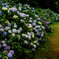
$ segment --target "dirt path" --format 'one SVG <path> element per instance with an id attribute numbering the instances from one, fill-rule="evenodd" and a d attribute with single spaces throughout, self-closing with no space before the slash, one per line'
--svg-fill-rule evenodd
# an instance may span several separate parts
<path id="1" fill-rule="evenodd" d="M 55 31 L 55 34 L 51 37 L 50 37 L 51 49 L 52 53 L 53 52 L 51 56 L 54 56 L 59 57 L 59 23 L 55 23 L 54 25 L 53 23 L 53 31 Z"/>
<path id="2" fill-rule="evenodd" d="M 59 22 L 54 23 L 52 26 L 53 26 L 53 30 L 54 32 L 52 36 L 48 36 L 49 37 L 49 40 L 50 42 L 48 42 L 46 43 L 46 47 L 44 48 L 45 50 L 43 50 L 43 52 L 38 52 L 37 55 L 35 59 L 59 59 Z M 47 47 L 48 47 L 48 50 Z M 49 46 L 49 45 L 51 45 Z M 47 50 L 46 49 L 47 49 Z"/>

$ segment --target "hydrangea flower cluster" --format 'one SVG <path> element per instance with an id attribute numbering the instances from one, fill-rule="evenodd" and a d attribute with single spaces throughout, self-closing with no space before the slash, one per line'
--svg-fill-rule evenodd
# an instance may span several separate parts
<path id="1" fill-rule="evenodd" d="M 51 22 L 52 24 L 55 20 L 54 21 L 55 18 L 53 17 L 56 17 L 54 13 L 52 11 L 48 10 L 40 10 L 39 14 L 35 9 L 35 8 L 30 7 L 28 4 L 25 4 L 23 5 L 19 3 L 19 4 L 10 3 L 6 2 L 8 3 L 2 3 L 0 10 L 1 8 L 0 15 L 0 33 L 1 35 L 0 40 L 1 38 L 0 43 L 0 50 L 1 48 L 0 54 L 0 58 L 5 59 L 3 58 L 7 59 L 10 58 L 14 58 L 15 59 L 17 54 L 27 53 L 30 54 L 33 50 L 34 52 L 39 45 L 40 47 L 41 42 L 39 41 L 42 41 L 44 39 L 45 33 L 46 31 L 44 30 L 49 30 L 51 25 Z"/>

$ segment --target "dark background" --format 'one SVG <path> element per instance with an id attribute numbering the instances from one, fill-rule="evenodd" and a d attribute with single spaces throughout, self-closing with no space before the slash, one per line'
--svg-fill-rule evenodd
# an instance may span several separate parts
<path id="1" fill-rule="evenodd" d="M 15 3 L 19 3 L 20 2 L 24 4 L 25 3 L 30 5 L 34 7 L 47 8 L 48 8 L 57 13 L 59 13 L 59 0 L 7 0 L 10 1 L 14 1 Z"/>

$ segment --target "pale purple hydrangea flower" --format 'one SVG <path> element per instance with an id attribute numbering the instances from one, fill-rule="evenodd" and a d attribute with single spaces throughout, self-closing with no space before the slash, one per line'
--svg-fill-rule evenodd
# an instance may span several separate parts
<path id="1" fill-rule="evenodd" d="M 32 20 L 32 17 L 29 18 Z"/>
<path id="2" fill-rule="evenodd" d="M 35 15 L 35 17 L 38 17 L 38 15 Z"/>
<path id="3" fill-rule="evenodd" d="M 10 58 L 12 58 L 14 56 L 10 53 L 9 52 L 7 56 Z"/>
<path id="4" fill-rule="evenodd" d="M 33 23 L 36 23 L 36 20 L 34 20 Z"/>
<path id="5" fill-rule="evenodd" d="M 1 49 L 1 45 L 0 43 L 0 47 Z"/>
<path id="6" fill-rule="evenodd" d="M 6 46 L 5 49 L 8 50 L 10 49 L 10 46 Z"/>
<path id="7" fill-rule="evenodd" d="M 32 23 L 32 20 L 29 20 L 30 23 Z"/>
<path id="8" fill-rule="evenodd" d="M 4 43 L 3 46 L 4 47 L 6 47 L 8 45 Z"/>
<path id="9" fill-rule="evenodd" d="M 3 53 L 8 53 L 8 51 L 6 50 L 4 50 Z"/>
<path id="10" fill-rule="evenodd" d="M 3 39 L 2 44 L 6 43 Z"/>
<path id="11" fill-rule="evenodd" d="M 42 37 L 45 35 L 41 34 L 41 38 Z"/>
<path id="12" fill-rule="evenodd" d="M 1 54 L 0 57 L 1 59 Z"/>
<path id="13" fill-rule="evenodd" d="M 6 38 L 5 40 L 7 40 Z"/>
<path id="14" fill-rule="evenodd" d="M 10 52 L 13 56 L 14 52 L 13 49 L 12 51 L 11 49 Z"/>

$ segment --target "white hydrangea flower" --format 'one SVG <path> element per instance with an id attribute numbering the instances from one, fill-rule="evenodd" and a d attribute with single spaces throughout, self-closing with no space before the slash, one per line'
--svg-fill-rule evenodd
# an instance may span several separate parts
<path id="1" fill-rule="evenodd" d="M 43 23 L 39 22 L 37 23 L 41 25 Z"/>
<path id="2" fill-rule="evenodd" d="M 33 29 L 36 30 L 35 26 Z"/>
<path id="3" fill-rule="evenodd" d="M 12 33 L 12 31 L 10 30 L 7 31 L 10 33 Z"/>
<path id="4" fill-rule="evenodd" d="M 24 22 L 26 21 L 21 19 L 21 20 L 19 21 Z"/>
<path id="5" fill-rule="evenodd" d="M 26 13 L 26 17 L 29 17 L 28 13 L 27 15 Z"/>
<path id="6" fill-rule="evenodd" d="M 26 38 L 28 38 L 28 35 L 25 35 Z"/>
<path id="7" fill-rule="evenodd" d="M 20 17 L 25 17 L 27 16 L 23 13 L 19 13 Z"/>
<path id="8" fill-rule="evenodd" d="M 32 48 L 32 51 L 35 51 L 35 48 Z"/>
<path id="9" fill-rule="evenodd" d="M 6 5 L 6 9 L 7 8 L 10 6 Z"/>
<path id="10" fill-rule="evenodd" d="M 22 34 L 22 36 L 25 36 L 27 34 Z"/>
<path id="11" fill-rule="evenodd" d="M 16 29 L 12 29 L 12 32 L 15 33 L 18 31 Z"/>
<path id="12" fill-rule="evenodd" d="M 33 46 L 33 43 L 30 43 L 31 46 Z"/>
<path id="13" fill-rule="evenodd" d="M 9 13 L 10 13 L 10 10 L 6 11 Z"/>
<path id="14" fill-rule="evenodd" d="M 13 38 L 15 35 L 15 33 L 12 33 Z"/>
<path id="15" fill-rule="evenodd" d="M 15 7 L 13 7 L 9 9 L 13 12 L 16 12 L 17 10 L 17 8 Z"/>
<path id="16" fill-rule="evenodd" d="M 7 24 L 10 28 L 11 24 L 9 21 Z"/>
<path id="17" fill-rule="evenodd" d="M 31 38 L 31 36 L 28 36 L 29 41 Z"/>
<path id="18" fill-rule="evenodd" d="M 3 10 L 9 10 L 5 7 L 2 7 Z"/>
<path id="19" fill-rule="evenodd" d="M 34 38 L 34 34 L 35 33 L 31 32 L 32 36 L 32 38 Z"/>
<path id="20" fill-rule="evenodd" d="M 21 2 L 20 4 L 19 2 L 19 6 L 22 6 Z"/>
<path id="21" fill-rule="evenodd" d="M 37 47 L 34 43 L 33 47 L 36 48 Z"/>
<path id="22" fill-rule="evenodd" d="M 28 41 L 24 40 L 24 43 L 27 44 L 28 44 Z"/>
<path id="23" fill-rule="evenodd" d="M 46 29 L 44 28 L 46 27 L 42 26 L 43 29 Z"/>
<path id="24" fill-rule="evenodd" d="M 3 31 L 5 30 L 1 28 L 0 31 L 4 32 Z"/>
<path id="25" fill-rule="evenodd" d="M 39 43 L 36 44 L 39 46 Z"/>
<path id="26" fill-rule="evenodd" d="M 20 26 L 19 30 L 22 31 L 23 30 Z"/>
<path id="27" fill-rule="evenodd" d="M 33 27 L 30 23 L 28 27 L 28 28 L 32 28 Z"/>
<path id="28" fill-rule="evenodd" d="M 22 31 L 18 30 L 17 29 L 17 33 L 20 33 Z"/>
<path id="29" fill-rule="evenodd" d="M 17 35 L 18 39 L 22 38 L 20 36 L 20 35 Z"/>
<path id="30" fill-rule="evenodd" d="M 28 35 L 31 36 L 31 33 L 27 32 Z"/>
<path id="31" fill-rule="evenodd" d="M 20 15 L 20 13 L 21 12 L 17 11 L 17 14 Z"/>
<path id="32" fill-rule="evenodd" d="M 7 27 L 6 25 L 5 30 L 10 30 L 11 28 L 12 27 Z"/>
<path id="33" fill-rule="evenodd" d="M 37 43 L 37 41 L 34 41 L 34 43 Z"/>
<path id="34" fill-rule="evenodd" d="M 21 7 L 19 7 L 19 11 L 22 11 Z"/>
<path id="35" fill-rule="evenodd" d="M 28 24 L 24 23 L 27 27 L 28 27 Z"/>
<path id="36" fill-rule="evenodd" d="M 15 18 L 15 19 L 19 17 L 16 15 L 14 15 L 13 18 Z"/>
<path id="37" fill-rule="evenodd" d="M 17 28 L 16 22 L 14 25 L 14 28 Z"/>

